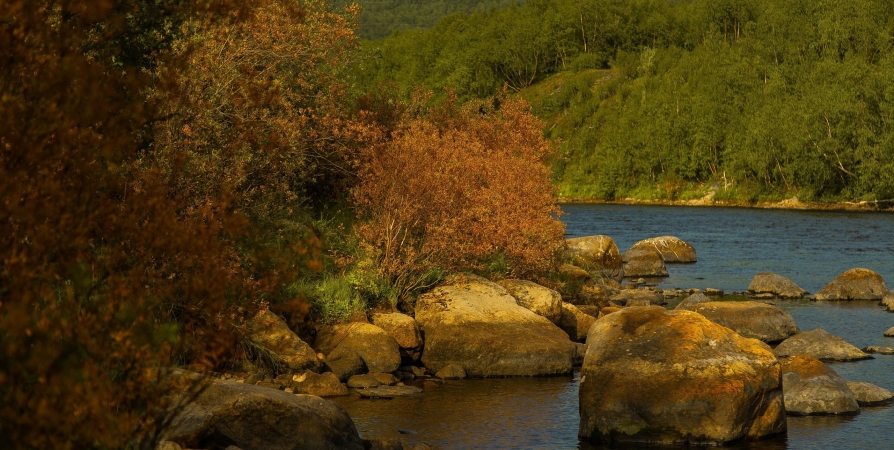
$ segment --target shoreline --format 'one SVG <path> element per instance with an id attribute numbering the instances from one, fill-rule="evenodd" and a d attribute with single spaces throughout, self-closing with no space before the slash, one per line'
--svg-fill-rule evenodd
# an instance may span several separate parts
<path id="1" fill-rule="evenodd" d="M 894 200 L 826 203 L 820 202 L 801 202 L 796 197 L 777 202 L 767 201 L 752 202 L 728 200 L 714 200 L 707 196 L 705 198 L 689 200 L 650 200 L 631 198 L 626 198 L 614 200 L 608 200 L 596 198 L 574 197 L 560 197 L 556 200 L 558 204 L 605 204 L 628 205 L 663 206 L 716 207 L 725 207 L 763 209 L 801 210 L 810 211 L 837 211 L 860 212 L 894 212 Z"/>

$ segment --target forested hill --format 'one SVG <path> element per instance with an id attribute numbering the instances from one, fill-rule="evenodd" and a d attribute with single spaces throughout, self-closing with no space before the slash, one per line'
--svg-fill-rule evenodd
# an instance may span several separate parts
<path id="1" fill-rule="evenodd" d="M 745 200 L 790 198 L 827 201 L 891 199 L 894 193 L 894 2 L 888 0 L 699 0 L 675 2 L 664 0 L 530 0 L 526 5 L 481 13 L 449 16 L 429 31 L 407 31 L 367 45 L 358 83 L 370 87 L 390 80 L 406 92 L 420 84 L 440 93 L 445 85 L 465 99 L 486 97 L 504 85 L 530 100 L 536 113 L 547 122 L 546 134 L 560 144 L 562 153 L 556 160 L 556 176 L 565 195 L 607 198 L 691 198 L 704 195 L 711 186 L 718 197 Z"/>
<path id="2" fill-rule="evenodd" d="M 362 10 L 358 32 L 359 36 L 365 39 L 380 39 L 390 35 L 394 31 L 399 30 L 428 28 L 434 26 L 443 17 L 457 13 L 466 13 L 483 12 L 496 8 L 501 8 L 514 4 L 521 4 L 524 0 L 358 0 L 352 3 L 357 3 L 361 6 Z M 353 2 L 344 0 L 335 0 L 334 4 L 337 8 L 345 6 Z"/>

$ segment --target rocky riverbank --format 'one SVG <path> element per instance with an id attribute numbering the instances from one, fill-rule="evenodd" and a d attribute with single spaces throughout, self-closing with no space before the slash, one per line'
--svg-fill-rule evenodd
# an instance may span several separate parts
<path id="1" fill-rule="evenodd" d="M 563 197 L 559 198 L 559 203 L 581 203 L 604 204 L 639 205 L 674 206 L 719 207 L 729 207 L 802 210 L 837 211 L 894 212 L 894 200 L 847 202 L 804 202 L 795 197 L 790 198 L 779 201 L 755 201 L 715 200 L 711 194 L 701 198 L 685 200 L 646 199 L 626 198 L 614 200 L 607 200 L 595 198 L 575 197 Z"/>

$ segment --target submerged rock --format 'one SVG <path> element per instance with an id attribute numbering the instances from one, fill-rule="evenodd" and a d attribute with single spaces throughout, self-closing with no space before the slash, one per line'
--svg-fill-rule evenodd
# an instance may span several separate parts
<path id="1" fill-rule="evenodd" d="M 313 349 L 296 335 L 280 317 L 268 310 L 262 310 L 248 322 L 249 338 L 252 342 L 265 348 L 278 358 L 292 371 L 302 371 L 307 369 L 319 372 L 322 365 Z"/>
<path id="2" fill-rule="evenodd" d="M 588 336 L 588 349 L 582 369 L 579 395 L 581 420 L 579 434 L 582 439 L 597 443 L 617 442 L 718 444 L 743 438 L 756 438 L 786 431 L 780 366 L 767 345 L 757 340 L 743 337 L 728 329 L 709 321 L 699 314 L 687 311 L 671 311 L 655 306 L 622 309 L 604 317 L 594 324 Z"/>
<path id="3" fill-rule="evenodd" d="M 770 294 L 777 297 L 786 298 L 801 298 L 808 293 L 791 280 L 783 276 L 768 272 L 765 272 L 756 274 L 746 290 L 752 294 Z"/>
<path id="4" fill-rule="evenodd" d="M 746 337 L 754 338 L 769 343 L 779 342 L 800 332 L 794 320 L 788 313 L 774 306 L 752 301 L 744 301 L 740 302 L 708 302 L 700 303 L 684 308 L 701 314 L 713 322 L 729 328 Z"/>
<path id="5" fill-rule="evenodd" d="M 624 270 L 624 277 L 666 277 L 668 274 L 665 264 L 660 252 L 652 246 L 635 246 L 626 251 L 622 257 L 625 263 Z"/>
<path id="6" fill-rule="evenodd" d="M 785 407 L 788 414 L 799 415 L 834 414 L 857 414 L 860 410 L 859 405 L 848 387 L 846 381 L 832 369 L 814 357 L 803 355 L 780 359 L 783 370 L 783 389 L 785 396 Z"/>
<path id="7" fill-rule="evenodd" d="M 860 406 L 872 406 L 887 403 L 894 399 L 894 393 L 888 390 L 870 383 L 865 382 L 847 381 L 847 385 L 856 400 Z"/>
<path id="8" fill-rule="evenodd" d="M 422 389 L 411 386 L 382 386 L 374 388 L 360 389 L 357 391 L 362 397 L 369 398 L 391 398 L 412 395 L 422 393 Z"/>
<path id="9" fill-rule="evenodd" d="M 565 332 L 548 320 L 517 304 L 516 300 L 503 287 L 479 277 L 467 276 L 454 278 L 419 297 L 416 303 L 416 319 L 423 329 L 426 343 L 421 362 L 433 373 L 450 364 L 460 365 L 469 376 L 522 376 L 564 374 L 572 372 L 575 347 Z"/>
<path id="10" fill-rule="evenodd" d="M 393 372 L 400 366 L 401 360 L 400 348 L 396 340 L 388 333 L 379 327 L 368 323 L 355 322 L 340 325 L 320 327 L 314 348 L 326 355 L 326 365 L 342 380 L 346 380 L 353 375 L 365 372 Z"/>
<path id="11" fill-rule="evenodd" d="M 864 352 L 837 336 L 831 334 L 822 329 L 816 329 L 797 334 L 780 343 L 773 351 L 779 357 L 803 355 L 808 355 L 823 361 L 852 361 L 866 359 L 872 359 L 872 356 Z"/>
<path id="12" fill-rule="evenodd" d="M 537 314 L 544 317 L 553 323 L 558 323 L 561 317 L 562 311 L 561 305 L 562 301 L 561 295 L 557 292 L 553 290 L 527 280 L 510 279 L 501 281 L 499 284 L 505 288 L 517 301 L 518 305 L 528 309 Z"/>
<path id="13" fill-rule="evenodd" d="M 887 294 L 888 290 L 882 277 L 874 271 L 863 268 L 855 268 L 844 272 L 826 286 L 814 296 L 814 300 L 821 301 L 848 300 L 880 300 Z"/>

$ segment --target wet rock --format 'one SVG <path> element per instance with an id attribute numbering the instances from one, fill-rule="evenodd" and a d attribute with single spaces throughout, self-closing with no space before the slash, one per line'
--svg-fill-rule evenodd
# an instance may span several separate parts
<path id="1" fill-rule="evenodd" d="M 558 325 L 567 335 L 572 340 L 578 342 L 585 340 L 590 326 L 596 321 L 595 317 L 584 313 L 574 305 L 563 303 L 562 306 L 563 310 L 561 318 Z"/>
<path id="2" fill-rule="evenodd" d="M 448 364 L 458 364 L 471 376 L 527 376 L 571 373 L 575 348 L 567 334 L 550 321 L 518 305 L 515 299 L 503 287 L 479 277 L 467 276 L 463 279 L 455 278 L 420 296 L 416 302 L 415 315 L 425 334 L 425 350 L 421 360 L 429 370 L 435 373 Z"/>
<path id="3" fill-rule="evenodd" d="M 383 384 L 375 378 L 367 374 L 362 374 L 360 375 L 354 375 L 349 378 L 347 382 L 347 387 L 356 389 L 363 388 L 368 388 L 377 387 Z"/>
<path id="4" fill-rule="evenodd" d="M 869 346 L 862 349 L 866 353 L 875 354 L 890 355 L 894 355 L 894 347 L 880 346 Z"/>
<path id="5" fill-rule="evenodd" d="M 280 317 L 268 310 L 262 310 L 253 318 L 247 324 L 250 331 L 248 338 L 256 344 L 268 350 L 279 359 L 290 369 L 294 371 L 302 371 L 307 369 L 319 372 L 322 365 L 313 349 L 296 335 Z"/>
<path id="6" fill-rule="evenodd" d="M 814 296 L 814 300 L 821 301 L 848 300 L 880 300 L 887 294 L 888 290 L 882 277 L 873 271 L 868 269 L 860 268 L 855 268 L 844 272 L 826 286 Z"/>
<path id="7" fill-rule="evenodd" d="M 186 448 L 224 448 L 233 444 L 245 450 L 291 450 L 299 448 L 330 449 L 364 449 L 363 444 L 351 419 L 341 407 L 330 401 L 314 396 L 293 394 L 232 381 L 211 380 L 204 391 L 175 416 L 162 438 L 176 443 Z"/>
<path id="8" fill-rule="evenodd" d="M 894 393 L 888 390 L 870 383 L 863 382 L 847 381 L 847 385 L 857 402 L 861 406 L 871 406 L 888 403 L 894 398 Z"/>
<path id="9" fill-rule="evenodd" d="M 399 313 L 380 313 L 372 315 L 372 321 L 373 325 L 378 326 L 392 336 L 399 346 L 401 355 L 405 356 L 414 361 L 417 361 L 421 355 L 423 344 L 423 337 L 416 321 L 411 317 L 407 315 Z"/>
<path id="10" fill-rule="evenodd" d="M 884 334 L 884 336 L 889 337 L 894 337 L 894 327 L 890 327 Z"/>
<path id="11" fill-rule="evenodd" d="M 695 249 L 688 243 L 674 236 L 660 236 L 639 241 L 634 244 L 632 248 L 651 248 L 657 250 L 665 263 L 693 263 L 697 261 Z"/>
<path id="12" fill-rule="evenodd" d="M 697 293 L 689 296 L 685 299 L 679 304 L 674 308 L 677 310 L 691 310 L 695 305 L 712 301 L 709 297 L 701 293 Z"/>
<path id="13" fill-rule="evenodd" d="M 636 245 L 626 251 L 622 257 L 625 263 L 624 270 L 624 277 L 667 277 L 668 273 L 660 252 L 651 246 L 643 246 L 637 247 Z"/>
<path id="14" fill-rule="evenodd" d="M 780 357 L 803 355 L 807 355 L 823 361 L 852 361 L 872 358 L 872 357 L 839 337 L 831 334 L 822 329 L 815 329 L 810 331 L 797 334 L 783 341 L 774 349 L 774 353 Z"/>
<path id="15" fill-rule="evenodd" d="M 591 279 L 591 275 L 585 270 L 577 266 L 569 264 L 562 264 L 558 269 L 559 274 L 566 278 L 567 280 L 572 281 L 581 282 L 585 282 Z"/>
<path id="16" fill-rule="evenodd" d="M 391 335 L 379 327 L 368 323 L 355 322 L 338 325 L 321 327 L 318 331 L 315 348 L 327 355 L 325 363 L 341 380 L 346 380 L 352 375 L 364 372 L 393 372 L 400 366 L 401 360 L 399 345 Z"/>
<path id="17" fill-rule="evenodd" d="M 638 306 L 663 305 L 667 303 L 663 295 L 650 290 L 642 289 L 629 289 L 620 291 L 617 295 L 611 297 L 610 301 L 616 302 L 627 307 Z"/>
<path id="18" fill-rule="evenodd" d="M 768 272 L 757 273 L 752 280 L 747 289 L 749 293 L 757 295 L 764 294 L 769 294 L 772 296 L 783 298 L 802 298 L 807 292 L 791 280 L 783 276 Z"/>
<path id="19" fill-rule="evenodd" d="M 859 414 L 859 406 L 847 385 L 846 381 L 832 369 L 814 357 L 802 355 L 780 360 L 783 370 L 783 389 L 785 396 L 785 407 L 788 414 L 799 415 L 834 414 Z"/>
<path id="20" fill-rule="evenodd" d="M 703 315 L 710 320 L 731 329 L 744 336 L 770 343 L 778 342 L 798 333 L 799 329 L 790 314 L 774 306 L 752 301 L 743 301 L 741 302 L 705 302 L 678 309 L 687 309 Z"/>
<path id="21" fill-rule="evenodd" d="M 460 366 L 455 364 L 451 364 L 444 367 L 435 374 L 435 377 L 443 379 L 462 379 L 466 377 L 466 373 L 464 369 Z"/>
<path id="22" fill-rule="evenodd" d="M 894 291 L 889 291 L 882 299 L 880 302 L 889 312 L 894 312 Z"/>
<path id="23" fill-rule="evenodd" d="M 566 240 L 568 248 L 567 253 L 572 261 L 577 265 L 591 268 L 595 270 L 601 270 L 607 277 L 619 279 L 623 277 L 623 264 L 619 250 L 617 246 L 611 237 L 602 235 L 597 235 L 570 239 Z"/>
<path id="24" fill-rule="evenodd" d="M 528 309 L 537 314 L 544 317 L 553 323 L 557 323 L 561 317 L 562 310 L 561 305 L 562 301 L 561 296 L 558 292 L 527 280 L 510 279 L 501 281 L 499 284 L 507 290 L 517 301 L 518 305 Z"/>
<path id="25" fill-rule="evenodd" d="M 347 387 L 339 381 L 338 377 L 333 372 L 326 372 L 319 374 L 310 371 L 306 371 L 302 374 L 298 374 L 292 375 L 291 383 L 288 384 L 294 393 L 299 394 L 305 394 L 323 397 L 343 396 L 349 394 Z"/>
<path id="26" fill-rule="evenodd" d="M 361 397 L 370 398 L 390 398 L 406 396 L 422 393 L 422 389 L 411 386 L 382 386 L 374 388 L 362 389 L 357 391 Z"/>
<path id="27" fill-rule="evenodd" d="M 786 429 L 780 366 L 767 345 L 757 340 L 745 338 L 692 312 L 668 310 L 655 306 L 624 309 L 604 317 L 595 323 L 588 336 L 589 348 L 581 371 L 580 394 L 580 438 L 596 443 L 619 442 L 717 444 L 744 438 L 756 438 L 782 432 Z"/>

